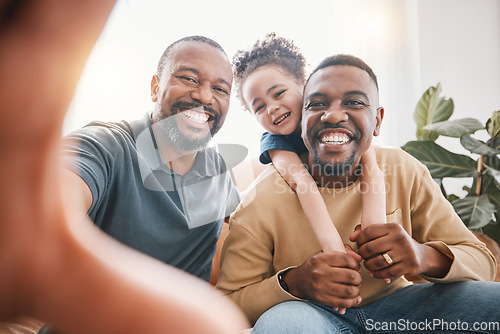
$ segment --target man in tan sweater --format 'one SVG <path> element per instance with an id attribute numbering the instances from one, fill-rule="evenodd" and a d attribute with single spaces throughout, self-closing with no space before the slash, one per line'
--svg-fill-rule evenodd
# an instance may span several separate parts
<path id="1" fill-rule="evenodd" d="M 495 259 L 485 246 L 468 231 L 431 177 L 425 166 L 399 149 L 376 148 L 378 163 L 385 175 L 387 224 L 374 224 L 361 231 L 358 227 L 361 221 L 360 158 L 380 131 L 385 109 L 378 106 L 378 86 L 375 74 L 361 59 L 339 54 L 325 59 L 310 76 L 304 92 L 302 136 L 308 150 L 302 159 L 319 186 L 332 218 L 345 244 L 354 250 L 346 254 L 338 252 L 322 252 L 295 194 L 272 165 L 267 168 L 246 192 L 243 200 L 231 218 L 229 234 L 224 244 L 220 279 L 217 286 L 241 307 L 255 327 L 255 333 L 353 333 L 369 331 L 380 332 L 406 332 L 442 330 L 480 331 L 484 333 L 498 333 L 500 314 L 500 284 L 486 281 L 494 279 L 496 267 Z M 403 275 L 420 275 L 432 283 L 411 285 Z M 343 308 L 347 308 L 345 315 L 337 312 Z"/>

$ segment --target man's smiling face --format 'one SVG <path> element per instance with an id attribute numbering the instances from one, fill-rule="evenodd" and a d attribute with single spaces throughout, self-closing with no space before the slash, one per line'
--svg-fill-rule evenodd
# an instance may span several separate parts
<path id="1" fill-rule="evenodd" d="M 153 123 L 159 122 L 172 143 L 179 149 L 183 151 L 195 151 L 204 147 L 223 124 L 228 112 L 232 80 L 232 71 L 228 60 L 222 51 L 206 43 L 193 41 L 187 41 L 175 46 L 171 58 L 167 61 L 161 78 L 153 77 L 152 86 L 152 99 L 156 104 L 153 116 Z"/>
<path id="2" fill-rule="evenodd" d="M 355 66 L 335 65 L 320 69 L 311 76 L 306 86 L 304 93 L 302 136 L 309 153 L 308 163 L 323 177 L 330 178 L 335 178 L 353 173 L 359 164 L 361 156 L 369 147 L 374 136 L 378 136 L 384 112 L 382 108 L 378 108 L 378 93 L 376 85 L 367 72 Z"/>

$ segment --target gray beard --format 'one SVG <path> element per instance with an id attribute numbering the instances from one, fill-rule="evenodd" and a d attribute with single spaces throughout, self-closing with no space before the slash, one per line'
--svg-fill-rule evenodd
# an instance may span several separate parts
<path id="1" fill-rule="evenodd" d="M 157 122 L 162 130 L 166 137 L 175 148 L 181 151 L 188 152 L 195 152 L 200 151 L 206 148 L 212 139 L 212 135 L 210 131 L 208 132 L 206 136 L 202 138 L 198 138 L 194 136 L 190 136 L 186 134 L 179 129 L 178 122 L 179 122 L 178 118 L 183 116 L 179 114 L 176 114 L 163 119 L 162 119 Z"/>

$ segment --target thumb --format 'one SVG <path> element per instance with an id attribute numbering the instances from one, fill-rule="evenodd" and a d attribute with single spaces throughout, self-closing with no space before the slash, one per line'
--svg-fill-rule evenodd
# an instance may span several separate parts
<path id="1" fill-rule="evenodd" d="M 350 245 L 345 244 L 344 246 L 348 255 L 355 259 L 357 262 L 361 262 L 363 260 L 361 256 L 352 249 Z"/>
<path id="2" fill-rule="evenodd" d="M 355 228 L 353 233 L 349 236 L 349 240 L 353 242 L 356 242 L 356 240 L 361 232 L 361 226 L 359 223 Z"/>

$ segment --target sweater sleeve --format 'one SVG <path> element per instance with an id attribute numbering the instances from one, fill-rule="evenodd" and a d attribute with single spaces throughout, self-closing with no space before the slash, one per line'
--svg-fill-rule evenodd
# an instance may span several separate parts
<path id="1" fill-rule="evenodd" d="M 444 278 L 423 277 L 431 282 L 442 283 L 448 283 L 466 280 L 493 280 L 496 272 L 496 260 L 488 248 L 471 233 L 460 219 L 447 199 L 443 196 L 439 187 L 426 168 L 415 184 L 420 185 L 411 193 L 412 199 L 411 217 L 413 238 L 419 242 L 432 247 L 436 249 L 451 259 L 452 263 L 448 273 Z"/>
<path id="2" fill-rule="evenodd" d="M 221 256 L 221 274 L 216 287 L 231 298 L 246 314 L 253 325 L 260 315 L 273 306 L 288 300 L 299 300 L 281 288 L 277 278 L 278 273 L 274 274 L 271 269 L 273 258 L 273 251 L 254 235 L 242 226 L 236 217 L 237 213 L 231 218 L 229 233 L 224 243 Z M 244 215 L 238 219 L 252 219 L 250 215 Z"/>

